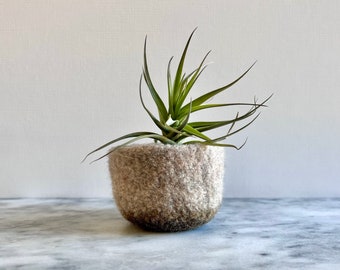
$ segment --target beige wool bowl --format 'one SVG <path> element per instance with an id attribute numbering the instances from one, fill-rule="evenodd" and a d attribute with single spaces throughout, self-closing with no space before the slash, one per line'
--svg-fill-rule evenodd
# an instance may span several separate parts
<path id="1" fill-rule="evenodd" d="M 112 181 L 112 188 L 115 201 L 122 215 L 129 221 L 147 230 L 172 232 L 193 229 L 206 223 L 212 219 L 221 205 L 223 189 L 224 161 L 224 149 L 220 147 L 207 146 L 199 144 L 177 145 L 165 145 L 158 143 L 152 144 L 138 144 L 119 148 L 109 155 L 109 168 Z"/>

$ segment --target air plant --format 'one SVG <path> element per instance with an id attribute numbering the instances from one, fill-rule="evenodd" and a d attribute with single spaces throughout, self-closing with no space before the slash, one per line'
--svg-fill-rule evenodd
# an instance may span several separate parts
<path id="1" fill-rule="evenodd" d="M 161 99 L 150 77 L 146 53 L 147 37 L 145 37 L 144 48 L 144 60 L 142 73 L 139 82 L 139 95 L 141 104 L 156 126 L 160 129 L 160 133 L 144 131 L 130 133 L 110 141 L 87 154 L 83 161 L 90 155 L 113 144 L 123 140 L 128 140 L 113 148 L 109 152 L 93 161 L 101 159 L 117 149 L 143 139 L 151 139 L 158 143 L 173 145 L 188 144 L 200 144 L 224 147 L 231 147 L 238 150 L 243 147 L 246 141 L 239 147 L 232 144 L 228 144 L 223 142 L 227 138 L 239 132 L 252 124 L 259 115 L 258 109 L 261 107 L 266 107 L 266 102 L 270 99 L 272 95 L 263 101 L 258 103 L 256 99 L 251 103 L 206 103 L 218 94 L 228 89 L 242 79 L 256 63 L 252 64 L 243 74 L 229 84 L 208 92 L 192 100 L 187 101 L 190 93 L 197 80 L 207 66 L 205 61 L 211 51 L 208 52 L 195 70 L 188 74 L 183 72 L 183 68 L 188 48 L 193 35 L 196 29 L 190 35 L 180 59 L 174 78 L 172 78 L 170 69 L 173 57 L 168 61 L 167 72 L 168 102 L 167 107 L 165 102 Z M 199 121 L 191 122 L 190 117 L 194 112 L 220 107 L 232 107 L 235 106 L 249 106 L 249 110 L 242 114 L 238 113 L 231 119 L 220 121 Z M 158 118 L 147 108 L 144 102 L 142 92 L 142 84 L 143 78 L 145 82 L 158 111 Z M 223 135 L 216 138 L 210 138 L 205 132 L 222 127 L 228 127 L 227 132 Z M 250 120 L 245 124 L 235 130 L 235 123 L 249 118 Z"/>

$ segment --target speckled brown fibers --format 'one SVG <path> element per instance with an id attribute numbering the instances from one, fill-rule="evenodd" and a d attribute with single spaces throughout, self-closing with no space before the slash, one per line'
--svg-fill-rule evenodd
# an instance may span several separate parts
<path id="1" fill-rule="evenodd" d="M 112 180 L 113 194 L 117 205 L 122 215 L 131 222 L 147 230 L 172 232 L 193 229 L 208 222 L 213 218 L 221 204 L 223 189 L 224 159 L 224 149 L 220 147 L 205 146 L 198 144 L 171 146 L 171 145 L 155 144 L 139 144 L 120 148 L 109 155 L 109 168 Z"/>

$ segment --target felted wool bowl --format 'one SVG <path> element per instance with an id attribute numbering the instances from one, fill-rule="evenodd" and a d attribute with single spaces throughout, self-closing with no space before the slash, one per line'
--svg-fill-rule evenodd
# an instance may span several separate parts
<path id="1" fill-rule="evenodd" d="M 176 145 L 165 145 L 158 143 L 152 144 L 139 144 L 118 148 L 109 155 L 109 168 L 112 181 L 112 188 L 115 201 L 123 217 L 144 229 L 154 231 L 174 232 L 192 229 L 202 225 L 211 220 L 219 209 L 222 201 L 224 166 L 224 149 L 220 147 L 208 146 L 200 144 Z"/>

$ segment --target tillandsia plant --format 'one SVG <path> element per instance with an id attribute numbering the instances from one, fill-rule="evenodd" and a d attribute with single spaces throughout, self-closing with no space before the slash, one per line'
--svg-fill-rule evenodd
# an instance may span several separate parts
<path id="1" fill-rule="evenodd" d="M 178 65 L 174 78 L 172 78 L 170 69 L 173 56 L 169 61 L 167 68 L 168 103 L 166 108 L 166 103 L 161 99 L 150 77 L 146 53 L 147 36 L 145 39 L 144 46 L 144 58 L 143 69 L 139 84 L 139 94 L 142 106 L 161 132 L 160 134 L 146 131 L 130 133 L 115 139 L 99 147 L 86 155 L 83 161 L 90 155 L 111 145 L 122 140 L 130 139 L 114 148 L 104 155 L 94 160 L 94 162 L 108 155 L 117 149 L 143 139 L 150 139 L 160 143 L 173 145 L 198 143 L 200 144 L 241 149 L 245 143 L 238 147 L 232 144 L 223 143 L 222 141 L 231 136 L 244 129 L 254 122 L 260 113 L 256 111 L 261 107 L 266 107 L 265 103 L 270 99 L 272 95 L 263 101 L 258 103 L 256 99 L 251 103 L 231 103 L 211 104 L 206 102 L 216 95 L 228 89 L 242 79 L 256 63 L 252 64 L 242 75 L 232 82 L 224 86 L 208 92 L 198 97 L 193 100 L 187 101 L 189 94 L 199 77 L 207 66 L 205 61 L 211 51 L 208 52 L 195 70 L 188 74 L 183 72 L 183 68 L 188 48 L 193 35 L 197 28 L 195 28 L 191 34 L 187 42 Z M 190 122 L 190 115 L 198 111 L 219 107 L 229 107 L 231 106 L 249 106 L 250 108 L 246 113 L 240 114 L 238 112 L 234 118 L 221 121 L 200 121 Z M 143 78 L 146 84 L 158 111 L 158 118 L 154 116 L 144 103 L 142 93 L 142 82 Z M 228 127 L 227 132 L 222 136 L 215 138 L 210 138 L 206 133 L 207 131 L 226 126 Z M 252 119 L 239 128 L 235 129 L 235 123 L 250 118 Z"/>

